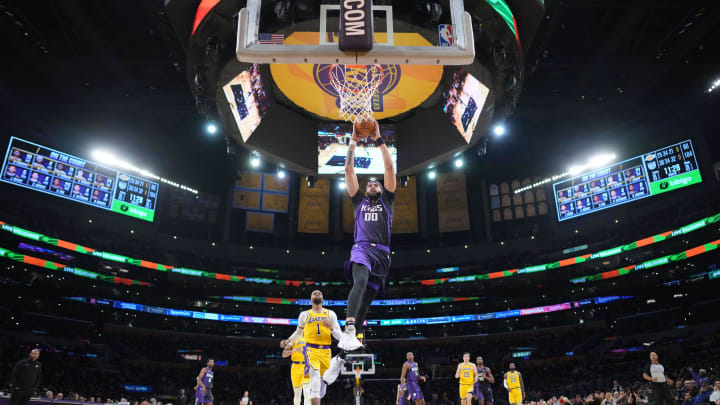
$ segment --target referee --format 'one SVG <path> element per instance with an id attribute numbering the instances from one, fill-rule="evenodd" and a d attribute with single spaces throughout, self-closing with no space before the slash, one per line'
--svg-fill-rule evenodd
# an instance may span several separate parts
<path id="1" fill-rule="evenodd" d="M 41 371 L 41 364 L 37 360 L 40 354 L 39 349 L 33 349 L 29 354 L 28 358 L 18 361 L 12 370 L 11 379 L 12 388 L 10 405 L 24 405 L 36 390 L 40 379 Z"/>
<path id="2" fill-rule="evenodd" d="M 667 377 L 663 365 L 659 363 L 657 353 L 651 352 L 649 356 L 651 361 L 646 366 L 643 373 L 643 378 L 647 381 L 651 383 L 654 400 L 655 405 L 673 405 L 673 401 L 669 386 L 673 383 L 671 379 Z"/>

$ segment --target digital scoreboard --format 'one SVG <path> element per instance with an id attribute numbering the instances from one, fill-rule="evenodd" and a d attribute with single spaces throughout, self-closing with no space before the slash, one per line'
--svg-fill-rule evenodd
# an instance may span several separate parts
<path id="1" fill-rule="evenodd" d="M 137 176 L 113 169 L 12 136 L 3 164 L 1 181 L 101 208 L 150 222 L 154 220 L 159 184 Z"/>
<path id="2" fill-rule="evenodd" d="M 558 220 L 563 221 L 601 210 L 688 186 L 702 181 L 693 146 L 689 139 L 624 161 L 553 184 Z"/>

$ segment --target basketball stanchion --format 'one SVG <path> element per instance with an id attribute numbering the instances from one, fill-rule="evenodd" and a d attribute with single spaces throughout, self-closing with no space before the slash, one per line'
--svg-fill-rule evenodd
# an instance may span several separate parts
<path id="1" fill-rule="evenodd" d="M 361 382 L 362 375 L 375 375 L 375 355 L 371 353 L 364 353 L 362 354 L 347 354 L 345 357 L 345 362 L 341 371 L 341 375 L 354 376 L 353 395 L 353 405 L 362 405 L 362 398 L 363 392 Z"/>

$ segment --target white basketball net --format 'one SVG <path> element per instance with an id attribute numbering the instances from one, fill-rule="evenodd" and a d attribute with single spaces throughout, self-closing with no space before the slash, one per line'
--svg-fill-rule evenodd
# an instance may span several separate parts
<path id="1" fill-rule="evenodd" d="M 340 105 L 340 116 L 342 120 L 350 122 L 358 122 L 372 118 L 372 98 L 383 79 L 384 75 L 383 70 L 380 65 L 333 65 L 330 70 L 330 75 L 331 83 L 337 92 L 339 97 Z"/>

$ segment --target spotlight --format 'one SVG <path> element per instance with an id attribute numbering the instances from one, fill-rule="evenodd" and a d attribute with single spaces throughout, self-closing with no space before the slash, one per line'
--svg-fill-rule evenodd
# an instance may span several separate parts
<path id="1" fill-rule="evenodd" d="M 400 176 L 400 180 L 399 184 L 401 188 L 407 188 L 409 183 L 409 176 Z"/>
<path id="2" fill-rule="evenodd" d="M 462 158 L 457 158 L 454 162 L 455 167 L 458 168 L 462 168 L 464 164 L 464 162 Z"/>
<path id="3" fill-rule="evenodd" d="M 307 187 L 310 188 L 314 188 L 315 185 L 317 180 L 317 176 L 306 176 Z"/>
<path id="4" fill-rule="evenodd" d="M 499 136 L 501 136 L 505 134 L 506 130 L 505 126 L 502 124 L 496 124 L 493 129 L 493 131 L 494 135 Z"/>
<path id="5" fill-rule="evenodd" d="M 284 170 L 280 169 L 277 172 L 277 177 L 281 179 L 284 179 L 286 176 L 286 172 Z"/>
<path id="6" fill-rule="evenodd" d="M 217 133 L 218 129 L 217 125 L 211 122 L 206 125 L 206 131 L 207 133 L 212 135 Z"/>
<path id="7" fill-rule="evenodd" d="M 250 161 L 250 165 L 254 168 L 258 168 L 260 165 L 260 160 L 258 157 L 254 156 L 255 157 L 252 157 Z"/>
<path id="8" fill-rule="evenodd" d="M 344 190 L 346 188 L 346 184 L 345 181 L 342 181 L 338 183 L 338 187 L 340 190 Z"/>
<path id="9" fill-rule="evenodd" d="M 428 173 L 428 178 L 431 179 L 435 179 L 437 174 L 435 170 L 430 170 Z"/>

